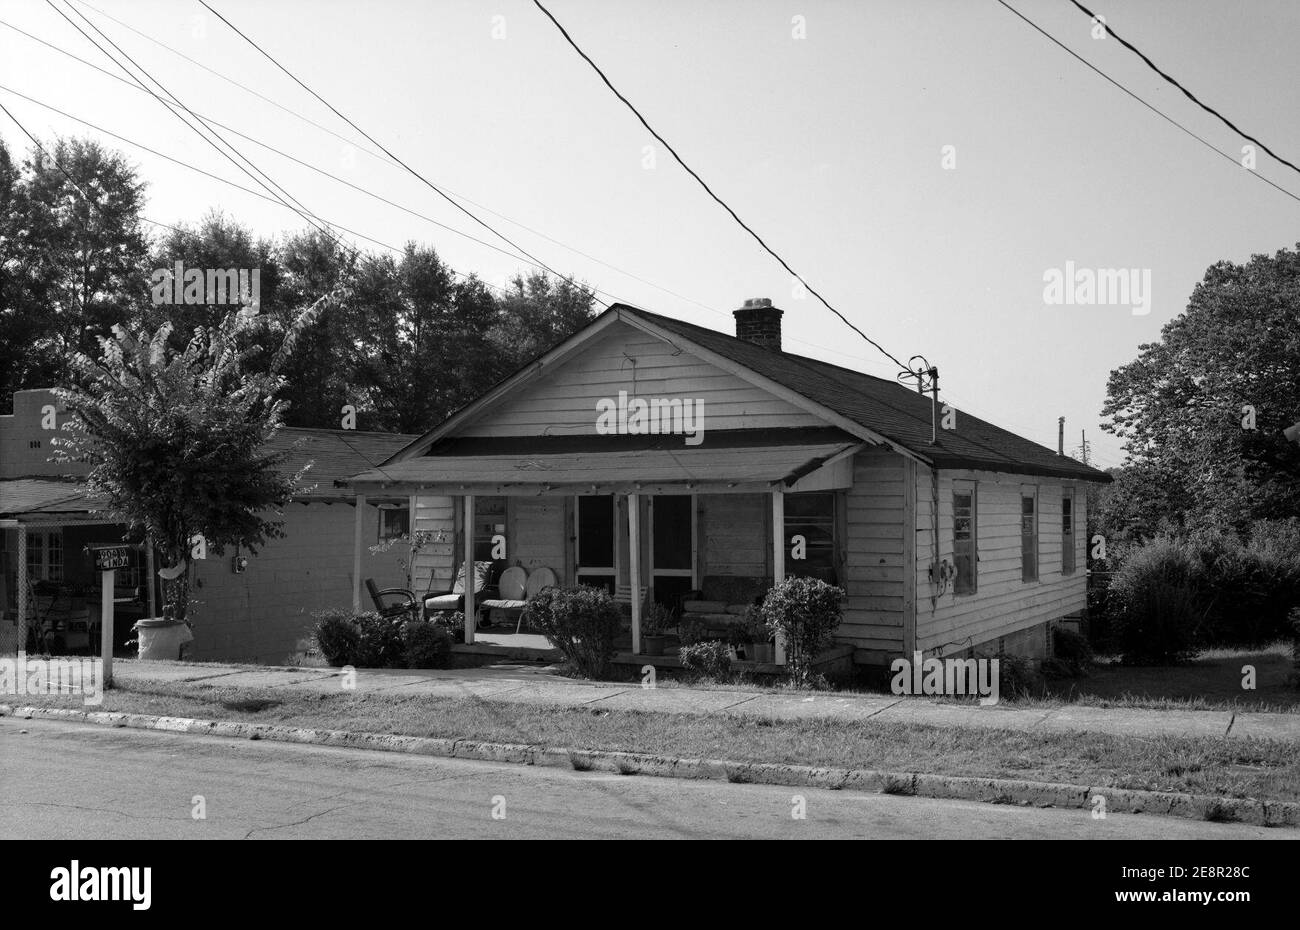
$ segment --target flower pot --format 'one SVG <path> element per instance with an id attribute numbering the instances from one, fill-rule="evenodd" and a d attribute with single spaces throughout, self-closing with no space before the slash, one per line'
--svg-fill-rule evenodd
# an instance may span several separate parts
<path id="1" fill-rule="evenodd" d="M 752 660 L 758 663 L 769 664 L 774 661 L 774 646 L 770 643 L 754 643 L 747 646 L 747 653 Z"/>
<path id="2" fill-rule="evenodd" d="M 664 655 L 664 649 L 666 641 L 666 636 L 662 635 L 644 635 L 642 638 L 642 654 L 650 656 L 660 656 Z"/>

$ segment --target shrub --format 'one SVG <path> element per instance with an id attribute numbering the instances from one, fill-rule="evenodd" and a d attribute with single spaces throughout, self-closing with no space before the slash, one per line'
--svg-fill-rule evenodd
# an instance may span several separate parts
<path id="1" fill-rule="evenodd" d="M 770 632 L 785 638 L 787 666 L 791 678 L 796 684 L 805 685 L 811 680 L 813 659 L 831 642 L 831 635 L 841 622 L 844 591 L 819 579 L 790 576 L 772 588 L 765 597 L 760 608 L 760 614 Z"/>
<path id="2" fill-rule="evenodd" d="M 1034 661 L 1022 656 L 1003 652 L 992 655 L 980 655 L 976 658 L 998 659 L 999 700 L 1006 698 L 1016 698 L 1039 695 L 1044 692 L 1043 676 L 1036 670 Z"/>
<path id="3" fill-rule="evenodd" d="M 678 624 L 678 637 L 680 645 L 687 646 L 706 641 L 708 637 L 707 626 L 703 620 L 688 618 L 682 618 Z"/>
<path id="4" fill-rule="evenodd" d="M 1078 677 L 1086 674 L 1094 658 L 1092 650 L 1086 637 L 1070 629 L 1058 626 L 1053 628 L 1053 665 L 1044 664 L 1044 672 L 1050 670 L 1059 677 Z"/>
<path id="5" fill-rule="evenodd" d="M 1194 654 L 1208 610 L 1201 589 L 1204 573 L 1196 546 L 1189 541 L 1161 536 L 1129 551 L 1111 582 L 1109 596 L 1114 608 L 1112 617 L 1113 635 L 1125 663 L 1139 665 L 1168 665 L 1185 661 Z"/>
<path id="6" fill-rule="evenodd" d="M 621 627 L 621 611 L 606 589 L 584 586 L 572 588 L 546 588 L 534 597 L 525 609 L 526 620 L 540 629 L 553 645 L 561 651 L 573 670 L 584 677 L 599 678 L 608 676 L 610 663 L 615 653 L 614 640 Z"/>
<path id="7" fill-rule="evenodd" d="M 704 641 L 680 647 L 679 656 L 684 668 L 697 675 L 715 678 L 721 678 L 730 672 L 730 657 L 727 645 L 719 641 Z"/>
<path id="8" fill-rule="evenodd" d="M 444 668 L 450 663 L 452 636 L 445 626 L 429 620 L 414 620 L 403 624 L 401 631 L 405 668 Z"/>
<path id="9" fill-rule="evenodd" d="M 350 610 L 330 609 L 313 614 L 317 621 L 313 634 L 317 648 L 328 663 L 332 666 L 356 665 L 355 659 L 361 634 Z"/>
<path id="10" fill-rule="evenodd" d="M 670 632 L 676 625 L 675 618 L 671 609 L 659 603 L 651 603 L 642 611 L 641 622 L 641 632 L 643 636 L 662 636 Z"/>
<path id="11" fill-rule="evenodd" d="M 464 641 L 464 613 L 457 611 L 439 611 L 434 613 L 429 617 L 429 621 L 437 626 L 446 630 L 451 637 L 453 642 L 460 643 Z"/>
<path id="12" fill-rule="evenodd" d="M 405 667 L 404 656 L 405 651 L 402 634 L 403 620 L 385 618 L 374 612 L 357 613 L 354 619 L 358 626 L 360 637 L 353 665 L 368 668 L 390 668 Z"/>

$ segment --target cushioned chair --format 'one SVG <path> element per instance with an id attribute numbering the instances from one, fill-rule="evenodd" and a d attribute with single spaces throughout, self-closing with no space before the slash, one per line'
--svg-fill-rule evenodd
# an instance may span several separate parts
<path id="1" fill-rule="evenodd" d="M 505 569 L 498 580 L 497 589 L 497 597 L 484 599 L 481 604 L 482 609 L 517 613 L 521 616 L 526 603 L 525 599 L 525 590 L 527 574 L 523 568 L 515 566 Z"/>
<path id="2" fill-rule="evenodd" d="M 427 593 L 424 597 L 423 603 L 426 616 L 443 611 L 464 611 L 465 583 L 464 564 L 458 570 L 452 589 L 447 591 Z M 476 614 L 483 599 L 496 596 L 497 579 L 505 567 L 505 561 L 476 561 L 474 590 Z"/>

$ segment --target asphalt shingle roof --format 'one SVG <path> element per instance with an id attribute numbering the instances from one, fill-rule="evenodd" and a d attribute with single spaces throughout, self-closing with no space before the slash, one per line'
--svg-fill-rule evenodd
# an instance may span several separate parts
<path id="1" fill-rule="evenodd" d="M 939 430 L 937 443 L 931 444 L 932 414 L 930 398 L 898 383 L 787 352 L 768 349 L 733 336 L 668 317 L 620 304 L 616 309 L 640 317 L 762 375 L 892 441 L 943 469 L 963 468 L 1108 482 L 1111 476 L 958 409 L 956 430 Z"/>

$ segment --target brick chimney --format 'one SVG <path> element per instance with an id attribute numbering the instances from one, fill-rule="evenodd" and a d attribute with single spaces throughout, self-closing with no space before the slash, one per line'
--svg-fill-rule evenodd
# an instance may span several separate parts
<path id="1" fill-rule="evenodd" d="M 772 306 L 771 300 L 767 298 L 754 298 L 745 300 L 744 305 L 733 312 L 736 322 L 736 337 L 762 347 L 781 351 L 781 319 L 783 311 Z"/>

